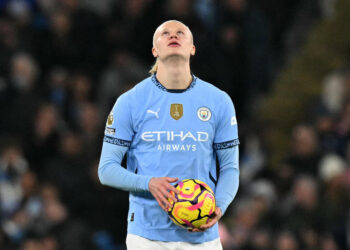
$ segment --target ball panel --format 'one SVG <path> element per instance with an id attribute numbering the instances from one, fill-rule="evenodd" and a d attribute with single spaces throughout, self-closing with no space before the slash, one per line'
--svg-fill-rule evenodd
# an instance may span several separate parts
<path id="1" fill-rule="evenodd" d="M 208 186 L 205 182 L 198 180 L 194 180 L 194 183 L 195 181 L 198 185 L 199 184 L 205 189 L 209 191 L 213 194 L 214 194 L 213 190 L 211 189 L 209 185 Z"/>
<path id="2" fill-rule="evenodd" d="M 207 217 L 208 216 L 204 217 L 198 220 L 192 222 L 193 226 L 197 228 L 198 228 L 202 225 L 206 223 L 207 223 L 207 222 L 209 218 Z"/>
<path id="3" fill-rule="evenodd" d="M 184 228 L 188 228 L 176 220 L 173 216 L 169 216 L 170 218 L 173 222 L 174 223 L 179 226 Z"/>
<path id="4" fill-rule="evenodd" d="M 199 211 L 197 210 L 189 210 L 188 208 L 192 206 L 192 204 L 191 203 L 187 201 L 188 202 L 176 202 L 173 208 L 172 212 L 172 216 L 177 219 L 180 223 L 183 222 L 187 224 L 186 221 L 190 222 L 191 221 L 196 219 L 199 215 Z"/>
<path id="5" fill-rule="evenodd" d="M 178 194 L 178 198 L 181 199 L 190 200 L 194 200 L 196 196 L 200 194 L 201 190 L 200 185 L 195 183 L 191 181 L 180 181 L 178 184 L 177 188 L 180 192 L 180 194 Z"/>
<path id="6" fill-rule="evenodd" d="M 203 216 L 209 215 L 209 216 L 214 212 L 215 208 L 215 199 L 213 195 L 209 192 L 208 191 L 204 191 L 198 198 L 198 204 L 201 204 L 201 206 L 199 207 L 201 211 L 200 215 Z"/>

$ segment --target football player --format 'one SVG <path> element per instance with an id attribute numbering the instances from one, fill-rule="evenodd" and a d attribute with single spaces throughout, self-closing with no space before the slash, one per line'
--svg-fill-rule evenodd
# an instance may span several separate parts
<path id="1" fill-rule="evenodd" d="M 128 249 L 222 249 L 218 231 L 218 222 L 237 193 L 239 181 L 238 147 L 239 143 L 235 110 L 231 99 L 225 92 L 193 75 L 190 68 L 190 57 L 195 55 L 196 50 L 190 29 L 180 21 L 170 20 L 160 25 L 154 33 L 152 53 L 157 61 L 150 71 L 152 75 L 118 98 L 107 120 L 103 145 L 98 173 L 101 183 L 130 192 L 127 244 Z M 179 192 L 172 186 L 176 181 L 189 178 L 198 179 L 208 184 L 215 192 L 217 206 L 212 218 L 198 229 L 185 230 L 172 223 L 166 212 L 170 205 L 168 198 L 176 201 L 169 191 Z M 121 166 L 122 159 L 127 153 L 127 170 Z M 218 174 L 216 166 L 216 156 L 219 163 Z"/>

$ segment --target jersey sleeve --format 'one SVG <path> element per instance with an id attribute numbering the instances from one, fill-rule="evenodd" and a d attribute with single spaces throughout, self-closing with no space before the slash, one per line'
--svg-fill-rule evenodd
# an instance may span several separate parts
<path id="1" fill-rule="evenodd" d="M 123 94 L 118 98 L 109 115 L 107 119 L 105 130 L 104 142 L 111 144 L 117 145 L 119 146 L 130 147 L 134 134 L 133 126 L 130 107 L 129 100 L 127 94 Z"/>
<path id="2" fill-rule="evenodd" d="M 105 142 L 103 144 L 100 160 L 98 171 L 98 175 L 101 183 L 108 186 L 128 191 L 136 192 L 149 190 L 149 182 L 152 177 L 150 176 L 146 176 L 138 175 L 125 169 L 121 165 L 122 160 L 124 156 L 128 149 L 124 146 L 112 145 Z"/>
<path id="3" fill-rule="evenodd" d="M 107 119 L 104 138 L 98 171 L 98 175 L 102 184 L 123 190 L 135 192 L 144 191 L 148 191 L 148 184 L 151 178 L 150 176 L 142 176 L 129 171 L 121 166 L 121 163 L 123 158 L 131 144 L 134 134 L 132 118 L 129 101 L 130 99 L 127 94 L 124 94 L 119 97 L 114 106 Z"/>
<path id="4" fill-rule="evenodd" d="M 231 202 L 232 202 L 236 195 L 238 190 L 239 184 L 239 147 L 233 147 L 217 151 L 218 161 L 219 161 L 220 171 L 216 189 L 216 205 L 221 208 L 223 215 Z"/>
<path id="5" fill-rule="evenodd" d="M 233 147 L 239 144 L 238 129 L 236 115 L 234 106 L 230 97 L 225 93 L 218 107 L 216 123 L 216 128 L 214 140 L 214 149 L 217 150 L 229 148 Z"/>

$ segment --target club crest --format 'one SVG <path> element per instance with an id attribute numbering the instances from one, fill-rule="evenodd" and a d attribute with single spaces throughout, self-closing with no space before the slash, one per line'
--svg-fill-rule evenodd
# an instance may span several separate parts
<path id="1" fill-rule="evenodd" d="M 178 120 L 183 116 L 183 108 L 182 104 L 171 104 L 170 110 L 170 114 L 173 119 Z"/>
<path id="2" fill-rule="evenodd" d="M 209 121 L 211 117 L 211 110 L 210 112 L 209 108 L 206 107 L 202 107 L 198 109 L 197 114 L 198 118 L 203 121 Z"/>

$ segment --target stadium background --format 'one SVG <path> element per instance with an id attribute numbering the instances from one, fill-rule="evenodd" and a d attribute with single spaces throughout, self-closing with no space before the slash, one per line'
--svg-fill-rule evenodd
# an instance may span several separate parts
<path id="1" fill-rule="evenodd" d="M 236 106 L 241 144 L 241 182 L 238 195 L 220 222 L 220 231 L 224 249 L 274 249 L 278 250 L 311 249 L 333 250 L 350 248 L 349 192 L 350 186 L 350 75 L 349 71 L 350 53 L 350 2 L 346 0 L 256 0 L 127 0 L 0 0 L 0 250 L 14 249 L 33 250 L 79 249 L 124 250 L 127 204 L 127 193 L 102 186 L 97 179 L 97 167 L 106 117 L 116 98 L 146 76 L 153 61 L 151 54 L 152 36 L 156 27 L 164 20 L 177 19 L 187 24 L 193 31 L 197 53 L 192 62 L 192 71 L 199 77 L 215 84 L 230 94 Z"/>

